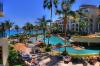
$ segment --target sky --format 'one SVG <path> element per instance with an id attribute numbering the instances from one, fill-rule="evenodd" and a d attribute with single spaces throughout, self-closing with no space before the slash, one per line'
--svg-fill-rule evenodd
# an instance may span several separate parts
<path id="1" fill-rule="evenodd" d="M 44 14 L 48 20 L 50 18 L 49 14 L 50 16 L 50 11 L 48 10 L 44 10 L 43 7 L 43 0 L 3 0 L 3 5 L 4 13 L 4 17 L 0 17 L 0 21 L 10 20 L 10 21 L 15 23 L 13 24 L 16 24 L 20 26 L 23 26 L 26 22 L 30 22 L 34 24 L 36 24 L 37 18 L 39 18 L 43 16 Z M 73 4 L 72 9 L 73 11 L 78 10 L 81 5 L 86 4 L 94 5 L 98 6 L 100 4 L 100 0 L 75 0 L 77 1 Z M 55 14 L 54 12 L 53 15 L 53 20 L 55 20 L 59 17 L 55 16 Z"/>

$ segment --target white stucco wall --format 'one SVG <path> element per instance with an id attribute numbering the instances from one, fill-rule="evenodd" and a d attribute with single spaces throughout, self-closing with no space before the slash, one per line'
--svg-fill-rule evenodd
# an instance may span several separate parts
<path id="1" fill-rule="evenodd" d="M 2 38 L 2 40 L 0 37 L 0 46 L 2 46 L 2 54 L 3 62 L 3 66 L 9 66 L 7 61 L 8 55 L 8 51 L 9 53 L 8 48 L 8 42 L 6 38 Z"/>

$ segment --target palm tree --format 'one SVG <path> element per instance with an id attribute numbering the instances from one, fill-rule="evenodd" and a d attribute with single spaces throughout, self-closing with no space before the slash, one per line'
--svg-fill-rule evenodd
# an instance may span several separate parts
<path id="1" fill-rule="evenodd" d="M 8 29 L 9 33 L 10 36 L 10 30 L 12 27 L 14 23 L 10 22 L 12 21 L 6 20 L 5 23 L 6 29 Z"/>
<path id="2" fill-rule="evenodd" d="M 100 9 L 100 4 L 98 8 Z"/>
<path id="3" fill-rule="evenodd" d="M 43 6 L 45 10 L 45 8 L 46 8 L 50 10 L 51 14 L 50 12 L 51 15 L 50 17 L 51 19 L 50 26 L 50 30 L 51 32 L 51 27 L 52 17 L 52 13 L 53 9 L 52 11 L 53 7 L 53 4 L 56 9 L 57 9 L 58 0 L 44 0 Z"/>
<path id="4" fill-rule="evenodd" d="M 88 19 L 86 18 L 80 18 L 79 21 L 80 32 L 83 34 L 84 32 L 87 33 L 85 31 L 89 24 L 88 23 Z"/>
<path id="5" fill-rule="evenodd" d="M 26 33 L 30 33 L 31 35 L 33 28 L 33 24 L 32 24 L 28 22 L 24 25 L 26 26 L 23 26 L 23 30 L 24 29 Z"/>
<path id="6" fill-rule="evenodd" d="M 19 26 L 18 25 L 14 25 L 16 26 L 14 27 L 17 32 L 18 35 L 19 32 Z"/>
<path id="7" fill-rule="evenodd" d="M 36 33 L 35 37 L 36 35 L 36 40 L 37 42 L 38 31 L 39 27 L 36 25 L 35 24 L 34 29 Z"/>
<path id="8" fill-rule="evenodd" d="M 21 28 L 23 29 L 25 34 L 27 34 L 28 30 L 27 26 L 25 25 Z"/>
<path id="9" fill-rule="evenodd" d="M 50 20 L 46 20 L 45 16 L 43 16 L 43 17 L 38 19 L 39 23 L 43 30 L 44 40 L 44 44 L 45 42 L 45 33 L 47 29 L 48 31 L 47 24 L 49 21 L 50 23 Z"/>
<path id="10" fill-rule="evenodd" d="M 74 0 L 62 0 L 61 5 L 61 9 L 58 9 L 56 10 L 57 14 L 62 14 L 64 19 L 62 20 L 64 21 L 63 26 L 64 31 L 65 35 L 65 45 L 66 43 L 66 32 L 67 28 L 66 25 L 67 27 L 68 15 L 72 15 L 75 16 L 75 14 L 72 10 L 71 12 L 71 8 L 72 4 L 76 1 Z M 66 52 L 66 48 L 65 46 L 65 50 Z M 58 5 L 59 5 L 59 4 L 58 3 Z"/>
<path id="11" fill-rule="evenodd" d="M 48 38 L 48 44 L 49 46 L 49 42 L 51 34 L 48 32 L 46 32 L 46 38 Z"/>

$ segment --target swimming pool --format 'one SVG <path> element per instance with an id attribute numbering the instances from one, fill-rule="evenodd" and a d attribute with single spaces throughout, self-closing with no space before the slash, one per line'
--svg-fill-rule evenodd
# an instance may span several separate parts
<path id="1" fill-rule="evenodd" d="M 100 50 L 94 50 L 90 49 L 92 50 L 89 49 L 77 50 L 71 47 L 66 47 L 67 52 L 71 55 L 76 55 L 74 54 L 79 55 L 85 55 L 92 54 L 90 55 L 95 54 L 99 54 Z M 60 49 L 61 52 L 65 50 L 65 48 L 60 48 Z M 59 49 L 54 49 L 58 51 L 59 51 Z"/>
<path id="2" fill-rule="evenodd" d="M 77 50 L 72 47 L 66 47 L 67 52 L 71 55 L 86 55 L 99 54 L 100 50 L 96 50 L 88 49 Z M 66 43 L 61 39 L 59 37 L 55 36 L 52 35 L 50 38 L 49 43 L 53 45 L 55 45 L 59 43 L 64 44 Z M 65 49 L 66 48 L 60 48 L 60 51 L 63 52 Z M 38 38 L 43 38 L 43 35 L 39 35 Z M 46 37 L 45 42 L 48 43 L 48 38 L 47 39 Z M 71 44 L 71 42 L 67 42 L 67 44 Z M 53 49 L 58 51 L 59 51 L 59 49 Z M 42 41 L 43 41 L 43 40 L 42 39 Z"/>
<path id="3" fill-rule="evenodd" d="M 49 39 L 49 43 L 53 45 L 55 45 L 59 43 L 64 44 L 65 44 L 65 43 L 63 40 L 56 36 L 52 35 Z M 45 39 L 46 44 L 48 44 L 48 38 Z M 39 35 L 38 38 L 43 38 L 43 35 Z M 66 44 L 70 44 L 70 42 L 67 42 Z M 42 39 L 42 41 L 43 41 L 43 40 Z"/>

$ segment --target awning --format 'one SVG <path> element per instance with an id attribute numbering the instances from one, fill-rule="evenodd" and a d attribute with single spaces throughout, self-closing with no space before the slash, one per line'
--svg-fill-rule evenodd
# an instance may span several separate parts
<path id="1" fill-rule="evenodd" d="M 73 42 L 75 41 L 80 42 L 85 42 L 96 43 L 100 43 L 100 37 L 90 38 L 85 38 L 82 37 L 78 38 L 73 38 L 69 39 Z"/>

